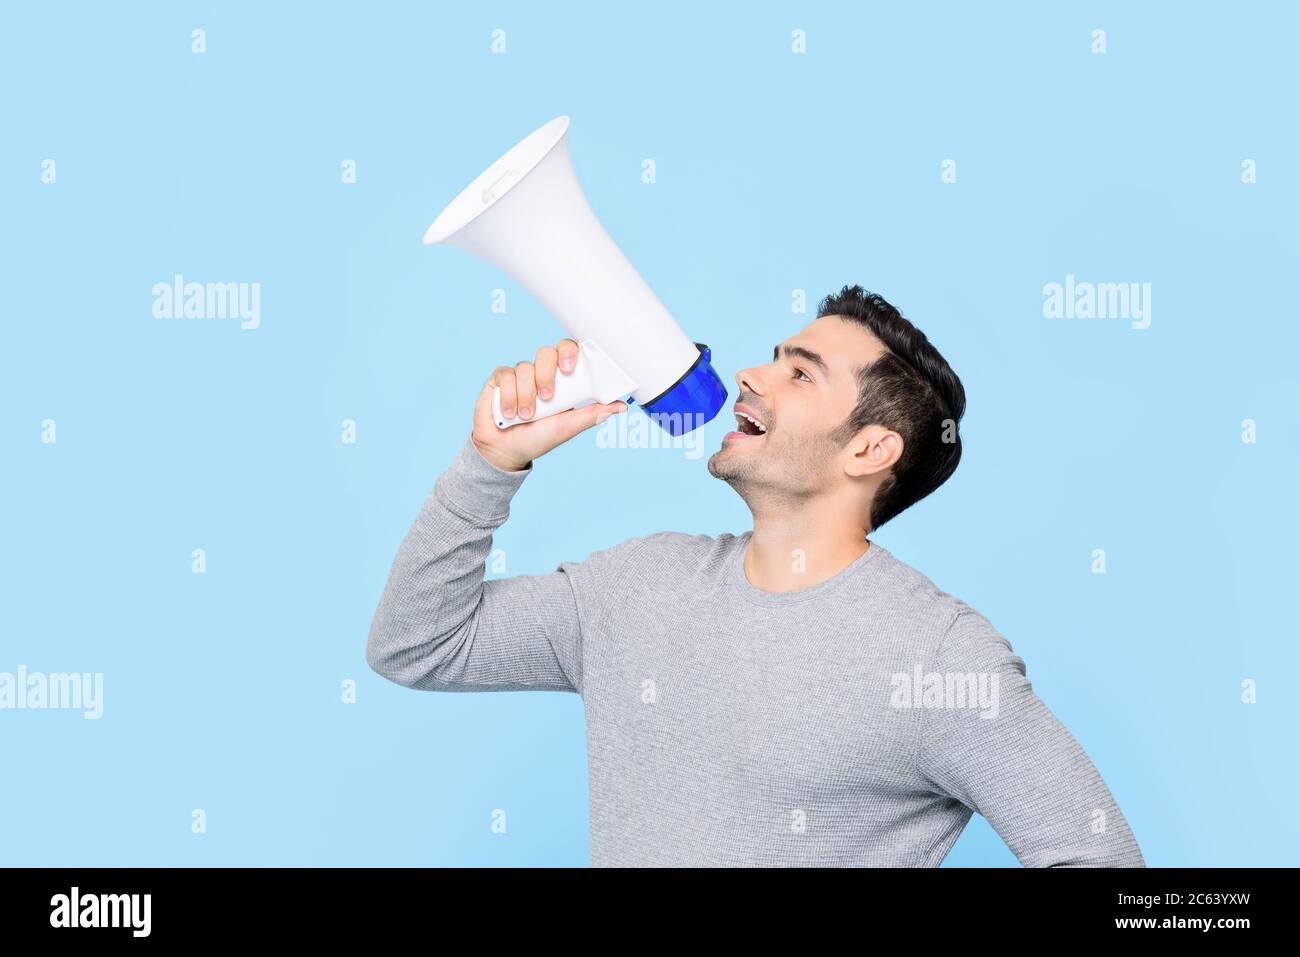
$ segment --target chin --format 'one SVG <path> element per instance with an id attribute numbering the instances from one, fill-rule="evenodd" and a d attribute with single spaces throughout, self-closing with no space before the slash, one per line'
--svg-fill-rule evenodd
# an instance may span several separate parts
<path id="1" fill-rule="evenodd" d="M 728 478 L 731 471 L 725 464 L 720 462 L 719 460 L 723 453 L 719 451 L 712 454 L 707 462 L 707 469 L 710 474 L 717 478 L 724 479 Z"/>
<path id="2" fill-rule="evenodd" d="M 707 463 L 707 468 L 710 474 L 716 478 L 732 483 L 744 477 L 748 470 L 748 466 L 743 463 L 726 461 L 725 450 L 721 450 L 712 454 Z"/>

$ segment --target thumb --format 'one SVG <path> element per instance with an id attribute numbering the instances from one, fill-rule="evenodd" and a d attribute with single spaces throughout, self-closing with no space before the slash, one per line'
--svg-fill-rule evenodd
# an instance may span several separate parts
<path id="1" fill-rule="evenodd" d="M 588 429 L 603 422 L 611 415 L 627 411 L 628 407 L 627 403 L 621 400 L 616 400 L 608 403 L 593 403 L 575 411 L 575 422 L 576 430 L 574 434 Z"/>
<path id="2" fill-rule="evenodd" d="M 610 403 L 595 403 L 546 416 L 539 420 L 515 426 L 514 428 L 526 430 L 529 437 L 529 445 L 533 450 L 530 457 L 535 457 L 560 445 L 619 411 L 625 411 L 628 405 L 620 400 Z"/>

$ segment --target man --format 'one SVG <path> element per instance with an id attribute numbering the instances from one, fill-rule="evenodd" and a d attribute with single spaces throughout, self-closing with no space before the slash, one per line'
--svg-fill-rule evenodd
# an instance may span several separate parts
<path id="1" fill-rule="evenodd" d="M 861 865 L 938 867 L 975 811 L 985 816 L 1024 866 L 1146 866 L 1128 825 L 1087 754 L 1032 690 L 1022 660 L 985 618 L 866 536 L 945 482 L 959 462 L 962 384 L 932 344 L 885 300 L 854 286 L 822 301 L 817 320 L 777 347 L 771 362 L 739 372 L 738 430 L 728 434 L 707 468 L 738 491 L 753 513 L 754 529 L 736 537 L 664 532 L 630 540 L 549 573 L 483 581 L 492 532 L 508 518 L 510 500 L 542 454 L 626 406 L 621 402 L 588 406 L 500 431 L 490 418 L 493 385 L 501 386 L 502 413 L 527 419 L 577 355 L 573 339 L 539 351 L 535 362 L 497 368 L 479 395 L 472 434 L 432 490 L 399 551 L 368 636 L 367 661 L 379 674 L 407 687 L 432 691 L 555 690 L 578 692 L 584 700 L 589 749 L 592 865 L 601 866 Z"/>

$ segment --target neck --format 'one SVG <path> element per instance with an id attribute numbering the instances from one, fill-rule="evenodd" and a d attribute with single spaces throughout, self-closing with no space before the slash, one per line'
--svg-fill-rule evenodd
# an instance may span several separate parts
<path id="1" fill-rule="evenodd" d="M 844 503 L 835 503 L 831 514 L 817 515 L 818 509 L 805 502 L 804 508 L 772 514 L 755 514 L 753 531 L 743 562 L 744 573 L 751 584 L 762 591 L 779 593 L 801 590 L 831 578 L 864 554 L 870 546 L 862 527 L 854 523 L 844 523 Z"/>

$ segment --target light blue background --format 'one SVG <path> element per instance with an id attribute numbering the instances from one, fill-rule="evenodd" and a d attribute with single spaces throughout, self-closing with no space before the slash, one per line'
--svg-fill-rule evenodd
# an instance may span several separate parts
<path id="1" fill-rule="evenodd" d="M 1296 15 L 1282 5 L 855 5 L 659 3 L 612 9 L 531 5 L 154 4 L 8 5 L 0 35 L 4 114 L 0 168 L 6 308 L 1 358 L 0 670 L 104 672 L 104 718 L 65 711 L 0 711 L 0 860 L 8 864 L 586 864 L 589 845 L 582 701 L 556 693 L 438 695 L 405 690 L 370 673 L 362 657 L 368 626 L 397 545 L 432 484 L 468 434 L 473 399 L 491 367 L 529 357 L 563 330 L 510 279 L 456 249 L 422 246 L 422 231 L 464 185 L 523 134 L 567 112 L 574 162 L 596 213 L 691 337 L 709 343 L 726 382 L 813 318 L 818 297 L 855 281 L 884 294 L 936 342 L 966 384 L 965 459 L 948 485 L 874 537 L 990 618 L 1025 659 L 1035 688 L 1099 766 L 1152 865 L 1296 865 L 1297 851 L 1296 411 Z M 680 450 L 599 450 L 592 432 L 542 460 L 497 537 L 513 573 L 542 573 L 627 538 L 666 529 L 717 534 L 751 527 L 742 501 Z M 153 319 L 151 286 L 178 273 L 191 280 L 262 283 L 262 325 Z M 1042 286 L 1065 279 L 1151 282 L 1152 323 L 1044 319 Z M 996 834 L 975 817 L 946 864 L 1017 865 Z M 190 574 L 191 548 L 207 549 L 208 574 Z M 810 314 L 791 314 L 791 290 L 808 290 Z M 509 291 L 508 316 L 489 312 L 495 287 Z M 706 427 L 710 453 L 730 423 L 728 415 Z M 508 810 L 508 835 L 490 833 L 492 809 Z M 42 419 L 57 420 L 58 444 L 40 444 Z M 1258 184 L 1240 183 L 1242 159 L 1258 161 Z M 1105 548 L 1109 574 L 1090 573 L 1092 549 Z M 207 834 L 190 833 L 191 809 L 207 811 Z M 339 703 L 346 678 L 359 682 L 358 704 Z M 958 183 L 940 183 L 940 162 L 957 160 Z M 790 53 L 793 28 L 807 30 L 808 53 Z M 342 419 L 358 421 L 358 443 L 340 442 Z M 193 28 L 207 30 L 207 54 L 190 53 Z M 1239 702 L 1246 678 L 1259 682 L 1258 704 Z M 39 182 L 43 159 L 57 160 L 57 184 Z M 342 160 L 357 161 L 358 183 L 340 183 Z M 1095 27 L 1107 30 L 1107 53 L 1089 52 Z M 507 54 L 489 52 L 494 28 L 506 30 Z M 1245 418 L 1258 422 L 1258 444 L 1241 442 Z M 657 162 L 657 183 L 640 182 L 645 158 Z"/>

